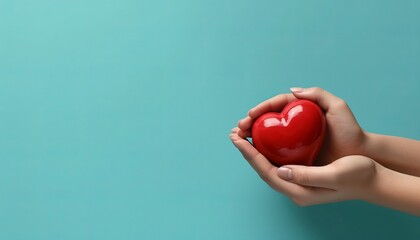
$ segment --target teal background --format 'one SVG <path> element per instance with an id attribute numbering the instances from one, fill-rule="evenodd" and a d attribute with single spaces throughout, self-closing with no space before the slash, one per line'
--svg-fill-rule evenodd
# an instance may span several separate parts
<path id="1" fill-rule="evenodd" d="M 229 130 L 256 104 L 293 86 L 320 86 L 347 100 L 362 126 L 369 131 L 419 139 L 420 131 L 418 104 L 420 100 L 420 1 L 255 1 L 245 0 L 179 1 L 89 0 L 60 1 L 46 0 L 0 0 L 0 239 L 313 239 L 393 239 L 397 238 L 416 239 L 420 237 L 419 218 L 362 202 L 348 202 L 301 208 L 268 187 L 246 163 L 228 139 Z"/>

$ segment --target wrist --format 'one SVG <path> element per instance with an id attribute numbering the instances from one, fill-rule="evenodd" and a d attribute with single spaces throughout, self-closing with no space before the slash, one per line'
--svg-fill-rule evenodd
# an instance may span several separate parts
<path id="1" fill-rule="evenodd" d="M 387 168 L 377 163 L 376 164 L 376 172 L 375 177 L 371 183 L 367 188 L 364 195 L 360 199 L 370 203 L 390 208 L 420 216 L 420 197 L 417 190 L 420 185 L 420 178 L 395 171 Z"/>
<path id="2" fill-rule="evenodd" d="M 370 180 L 370 181 L 365 184 L 361 193 L 359 196 L 359 199 L 368 202 L 372 203 L 376 203 L 381 197 L 381 186 L 384 181 L 385 178 L 386 180 L 386 175 L 389 174 L 388 169 L 387 169 L 378 163 L 374 161 L 374 171 Z"/>
<path id="3" fill-rule="evenodd" d="M 362 149 L 362 153 L 361 155 L 368 157 L 372 159 L 376 159 L 376 154 L 378 147 L 379 141 L 378 136 L 379 135 L 368 132 L 364 132 L 364 139 Z"/>
<path id="4" fill-rule="evenodd" d="M 374 160 L 368 157 L 364 156 L 359 157 L 364 157 L 370 160 L 363 168 L 363 171 L 360 171 L 357 178 L 359 178 L 358 185 L 354 192 L 354 199 L 356 199 L 372 203 L 375 202 L 380 194 L 381 182 L 383 178 L 385 168 Z"/>

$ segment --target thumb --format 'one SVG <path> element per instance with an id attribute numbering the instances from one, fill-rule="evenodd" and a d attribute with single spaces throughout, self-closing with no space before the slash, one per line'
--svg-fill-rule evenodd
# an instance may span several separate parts
<path id="1" fill-rule="evenodd" d="M 283 179 L 301 185 L 316 187 L 320 187 L 334 189 L 335 184 L 334 183 L 334 172 L 330 165 L 322 166 L 314 166 L 290 165 L 286 165 L 278 168 L 277 173 L 278 176 Z"/>

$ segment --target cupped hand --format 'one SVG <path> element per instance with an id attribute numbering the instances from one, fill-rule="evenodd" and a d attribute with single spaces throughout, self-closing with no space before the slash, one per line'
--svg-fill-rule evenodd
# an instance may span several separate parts
<path id="1" fill-rule="evenodd" d="M 270 185 L 275 190 L 287 196 L 297 204 L 302 206 L 356 199 L 365 199 L 374 183 L 376 179 L 377 168 L 378 164 L 370 158 L 358 155 L 351 155 L 340 158 L 325 166 L 316 166 L 286 165 L 279 168 L 273 165 L 246 140 L 238 135 L 239 128 L 234 128 L 230 136 L 233 143 L 238 149 L 249 163 L 266 183 Z"/>
<path id="2" fill-rule="evenodd" d="M 350 155 L 365 155 L 365 151 L 364 147 L 367 140 L 367 135 L 359 125 L 356 120 L 352 112 L 346 102 L 338 97 L 318 87 L 305 89 L 301 88 L 292 88 L 292 93 L 278 95 L 259 104 L 250 110 L 247 117 L 239 121 L 237 134 L 242 138 L 251 137 L 251 130 L 253 122 L 260 116 L 267 112 L 279 112 L 289 103 L 297 99 L 305 99 L 310 100 L 318 104 L 325 113 L 327 125 L 327 134 L 321 151 L 315 164 L 318 165 L 325 165 L 330 163 L 337 159 Z"/>

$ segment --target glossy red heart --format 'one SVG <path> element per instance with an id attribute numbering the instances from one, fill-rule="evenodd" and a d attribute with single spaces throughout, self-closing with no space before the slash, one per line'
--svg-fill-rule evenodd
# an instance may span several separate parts
<path id="1" fill-rule="evenodd" d="M 262 115 L 253 123 L 252 130 L 252 141 L 257 150 L 261 153 L 273 164 L 277 166 L 288 165 L 286 164 L 312 165 L 318 154 L 322 146 L 326 130 L 326 122 L 324 114 L 317 104 L 308 100 L 297 100 L 285 106 L 281 113 L 269 112 Z"/>

